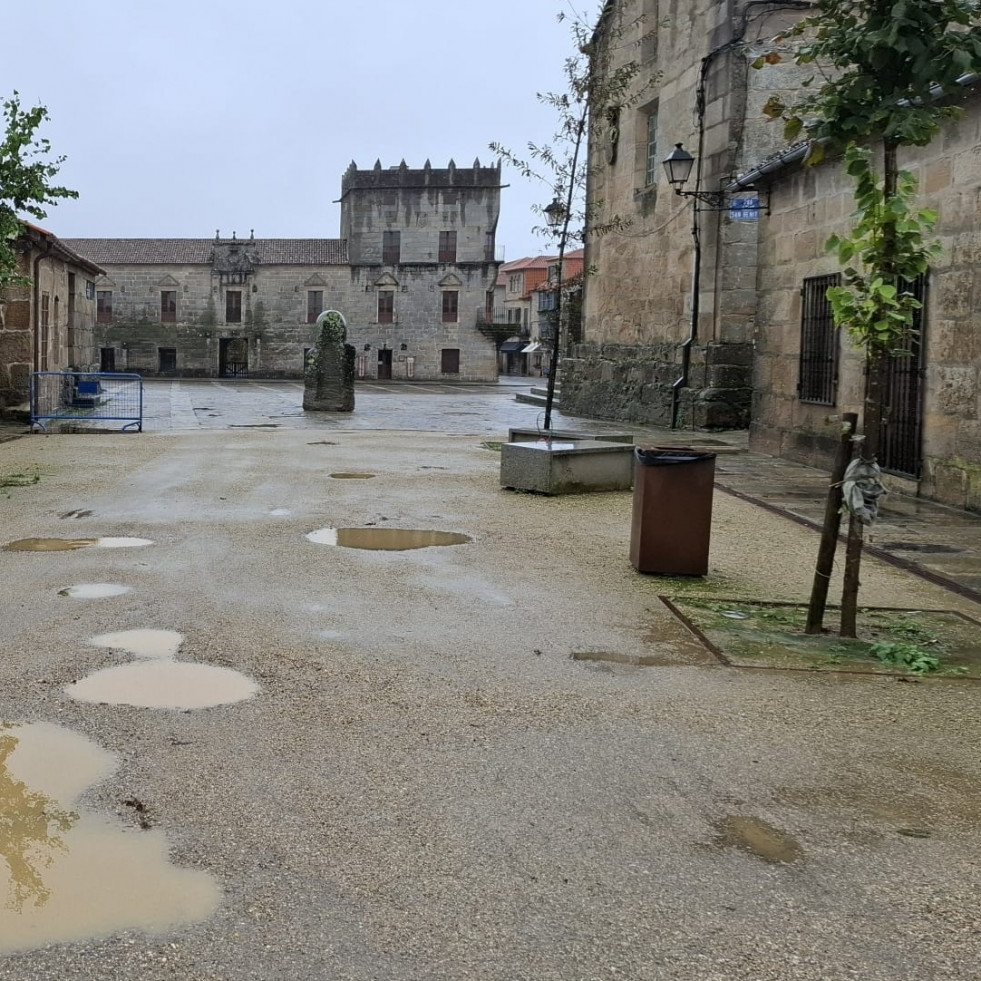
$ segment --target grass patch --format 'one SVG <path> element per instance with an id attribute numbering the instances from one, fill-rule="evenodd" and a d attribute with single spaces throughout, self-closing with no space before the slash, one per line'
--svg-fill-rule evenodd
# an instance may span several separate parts
<path id="1" fill-rule="evenodd" d="M 34 485 L 40 482 L 40 475 L 36 469 L 32 474 L 16 473 L 5 475 L 0 475 L 0 488 L 22 487 Z"/>
<path id="2" fill-rule="evenodd" d="M 480 444 L 482 448 L 496 452 L 500 452 L 504 441 L 496 441 L 488 440 L 490 441 L 485 441 Z"/>
<path id="3" fill-rule="evenodd" d="M 700 630 L 716 649 L 737 666 L 871 672 L 890 674 L 935 675 L 959 675 L 981 679 L 981 646 L 978 642 L 980 623 L 950 611 L 922 611 L 863 609 L 858 612 L 858 639 L 841 638 L 835 626 L 836 612 L 831 610 L 825 621 L 829 628 L 819 635 L 804 635 L 807 606 L 792 604 L 765 604 L 748 601 L 709 600 L 689 595 L 670 599 L 680 612 Z"/>

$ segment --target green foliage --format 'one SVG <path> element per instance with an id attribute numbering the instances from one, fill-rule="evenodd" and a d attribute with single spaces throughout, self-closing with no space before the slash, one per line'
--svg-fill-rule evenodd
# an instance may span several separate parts
<path id="1" fill-rule="evenodd" d="M 77 198 L 77 192 L 49 184 L 58 172 L 64 157 L 50 158 L 50 142 L 36 135 L 39 127 L 49 117 L 46 108 L 40 105 L 24 111 L 16 90 L 11 97 L 3 102 L 4 132 L 0 146 L 0 288 L 8 284 L 24 284 L 29 281 L 16 274 L 17 260 L 12 243 L 22 232 L 22 222 L 18 215 L 25 213 L 37 219 L 44 219 L 47 213 L 44 206 L 62 198 Z"/>
<path id="2" fill-rule="evenodd" d="M 912 328 L 919 303 L 903 286 L 925 271 L 940 247 L 925 240 L 937 221 L 934 212 L 913 208 L 917 186 L 912 174 L 897 169 L 895 151 L 898 146 L 927 145 L 943 122 L 959 114 L 960 108 L 938 97 L 956 93 L 958 77 L 981 69 L 981 20 L 977 0 L 819 0 L 816 13 L 798 22 L 785 36 L 799 40 L 792 57 L 798 65 L 814 65 L 815 75 L 803 83 L 803 94 L 790 106 L 774 95 L 763 108 L 771 119 L 783 119 L 785 137 L 793 142 L 805 134 L 811 145 L 807 163 L 818 164 L 827 152 L 844 152 L 846 172 L 855 180 L 856 222 L 848 236 L 833 236 L 826 245 L 842 262 L 844 285 L 828 290 L 836 325 L 844 326 L 871 358 L 898 350 Z M 877 180 L 867 146 L 879 141 L 883 148 L 883 180 Z M 754 68 L 780 62 L 782 55 L 773 51 L 754 62 Z"/>
<path id="3" fill-rule="evenodd" d="M 869 652 L 872 657 L 884 663 L 906 668 L 910 673 L 921 675 L 937 672 L 941 667 L 941 662 L 938 656 L 915 643 L 906 641 L 882 641 L 870 645 Z"/>
<path id="4" fill-rule="evenodd" d="M 785 37 L 799 39 L 792 58 L 798 65 L 814 65 L 815 75 L 803 83 L 803 95 L 788 107 L 777 98 L 771 99 L 764 111 L 773 118 L 784 118 L 786 139 L 796 141 L 805 127 L 809 139 L 826 142 L 834 151 L 873 138 L 900 145 L 925 145 L 933 138 L 941 121 L 958 113 L 956 106 L 936 102 L 937 89 L 944 94 L 955 92 L 959 76 L 981 70 L 981 21 L 976 0 L 819 0 L 815 14 L 798 22 Z M 772 51 L 754 63 L 754 68 L 780 62 L 781 54 Z"/>
<path id="5" fill-rule="evenodd" d="M 931 210 L 915 208 L 916 180 L 908 171 L 897 172 L 894 192 L 887 198 L 883 185 L 872 170 L 869 151 L 852 145 L 845 153 L 845 171 L 854 179 L 857 209 L 853 216 L 855 223 L 848 235 L 832 235 L 825 247 L 836 254 L 843 268 L 843 285 L 829 288 L 827 293 L 836 324 L 844 326 L 855 340 L 869 352 L 892 353 L 901 348 L 921 304 L 905 286 L 927 271 L 930 260 L 940 252 L 939 244 L 926 241 L 936 222 L 937 214 Z"/>

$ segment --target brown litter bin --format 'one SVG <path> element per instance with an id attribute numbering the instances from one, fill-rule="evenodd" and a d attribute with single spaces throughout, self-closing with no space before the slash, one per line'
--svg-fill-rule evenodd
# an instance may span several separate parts
<path id="1" fill-rule="evenodd" d="M 630 561 L 638 572 L 665 575 L 705 575 L 708 571 L 715 461 L 716 454 L 681 448 L 636 447 L 634 455 L 634 488 L 630 553 Z"/>

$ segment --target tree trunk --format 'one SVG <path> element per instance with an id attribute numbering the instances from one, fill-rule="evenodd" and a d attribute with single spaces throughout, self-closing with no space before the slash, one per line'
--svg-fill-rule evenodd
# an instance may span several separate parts
<path id="1" fill-rule="evenodd" d="M 872 347 L 866 349 L 866 386 L 863 425 L 864 439 L 861 444 L 860 454 L 864 460 L 875 462 L 879 450 L 889 351 Z M 849 523 L 845 573 L 842 595 L 840 631 L 841 637 L 855 637 L 863 537 L 862 525 L 852 516 Z M 896 247 L 895 223 L 885 222 L 883 226 L 883 263 L 882 268 L 868 271 L 873 275 L 880 275 L 888 282 L 896 283 L 895 255 Z M 883 166 L 884 172 L 883 193 L 886 203 L 896 194 L 898 178 L 897 144 L 886 141 L 883 148 Z"/>
<path id="2" fill-rule="evenodd" d="M 831 577 L 833 570 L 841 520 L 842 489 L 841 484 L 845 471 L 854 451 L 853 437 L 856 430 L 858 415 L 854 413 L 843 413 L 841 439 L 830 478 L 822 535 L 812 587 L 805 630 L 806 634 L 821 634 Z"/>

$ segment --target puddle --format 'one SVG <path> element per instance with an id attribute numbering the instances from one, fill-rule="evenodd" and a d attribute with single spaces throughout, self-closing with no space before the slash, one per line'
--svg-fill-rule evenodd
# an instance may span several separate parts
<path id="1" fill-rule="evenodd" d="M 269 511 L 269 516 L 288 516 L 292 513 L 290 509 L 286 508 L 277 508 Z"/>
<path id="2" fill-rule="evenodd" d="M 74 550 L 90 547 L 112 548 L 143 547 L 154 544 L 152 540 L 126 537 L 108 537 L 104 538 L 74 538 L 70 539 L 50 538 L 31 538 L 18 540 L 4 544 L 3 549 L 7 551 L 29 551 L 44 552 Z"/>
<path id="3" fill-rule="evenodd" d="M 342 472 L 329 474 L 329 477 L 333 479 L 341 479 L 364 480 L 373 478 L 377 475 L 370 473 Z"/>
<path id="4" fill-rule="evenodd" d="M 679 662 L 666 657 L 651 655 L 633 655 L 614 652 L 586 651 L 573 651 L 571 656 L 572 661 L 600 662 L 642 667 L 657 666 L 674 666 Z"/>
<path id="5" fill-rule="evenodd" d="M 182 635 L 174 631 L 147 629 L 104 634 L 91 639 L 90 644 L 127 652 L 144 660 L 99 670 L 64 688 L 71 698 L 85 702 L 170 710 L 186 710 L 201 709 L 236 703 L 252 697 L 258 692 L 258 684 L 246 675 L 226 667 L 190 662 L 177 662 L 175 658 L 183 639 Z"/>
<path id="6" fill-rule="evenodd" d="M 213 877 L 202 871 L 171 865 L 167 839 L 161 831 L 124 829 L 94 813 L 76 808 L 76 799 L 85 789 L 108 778 L 116 769 L 116 758 L 85 737 L 55 725 L 38 723 L 0 727 L 0 953 L 37 949 L 49 944 L 93 939 L 132 929 L 155 935 L 209 917 L 217 907 L 221 895 Z"/>
<path id="7" fill-rule="evenodd" d="M 94 512 L 89 509 L 83 509 L 79 510 L 77 509 L 68 511 L 59 515 L 59 518 L 64 519 L 69 519 L 74 518 L 78 519 L 93 516 Z"/>
<path id="8" fill-rule="evenodd" d="M 731 816 L 713 824 L 718 834 L 718 845 L 734 847 L 749 853 L 769 863 L 791 863 L 804 857 L 803 849 L 795 839 L 758 818 L 743 816 Z"/>
<path id="9" fill-rule="evenodd" d="M 156 629 L 140 629 L 108 633 L 96 636 L 87 642 L 92 646 L 109 648 L 127 652 L 141 658 L 154 659 L 171 659 L 175 657 L 183 640 L 183 636 L 175 631 Z"/>
<path id="10" fill-rule="evenodd" d="M 132 592 L 132 587 L 114 584 L 100 583 L 85 583 L 75 585 L 59 590 L 59 595 L 77 599 L 96 599 L 107 598 L 126 594 Z"/>
<path id="11" fill-rule="evenodd" d="M 424 530 L 412 530 L 368 527 L 370 528 L 328 528 L 317 530 L 306 535 L 307 539 L 317 544 L 334 545 L 347 548 L 373 550 L 407 550 L 438 546 L 446 546 L 470 543 L 472 539 L 468 536 L 460 533 Z"/>
<path id="12" fill-rule="evenodd" d="M 229 428 L 258 429 L 264 429 L 279 428 L 279 424 L 267 423 L 258 423 L 254 424 L 230 424 Z"/>

